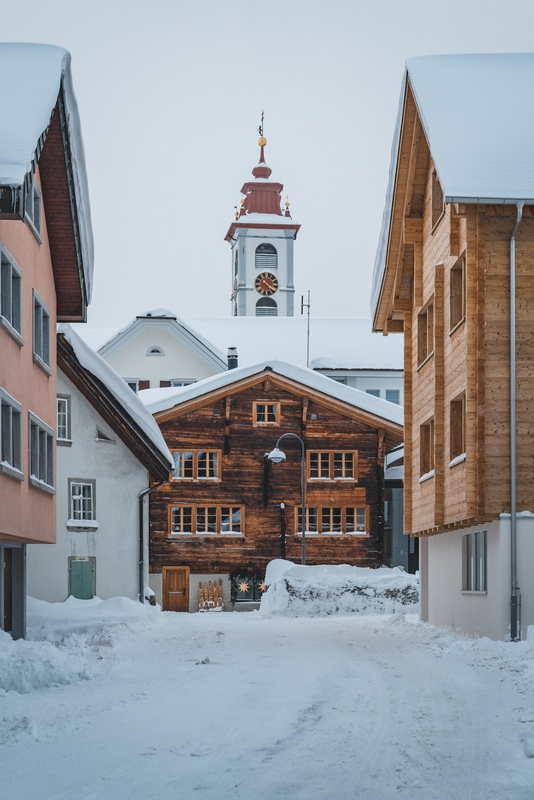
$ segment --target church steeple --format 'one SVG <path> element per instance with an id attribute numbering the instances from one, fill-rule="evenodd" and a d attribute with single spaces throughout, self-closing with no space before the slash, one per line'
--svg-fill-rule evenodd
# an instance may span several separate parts
<path id="1" fill-rule="evenodd" d="M 265 161 L 265 149 L 267 141 L 263 134 L 263 122 L 264 116 L 262 112 L 258 143 L 260 150 L 259 163 L 251 170 L 254 180 L 246 182 L 241 189 L 243 197 L 239 211 L 225 238 L 232 246 L 233 313 L 237 316 L 294 316 L 293 253 L 293 243 L 301 226 L 294 223 L 289 212 L 289 201 L 285 205 L 285 213 L 281 207 L 281 195 L 283 184 L 270 180 L 272 171 Z"/>

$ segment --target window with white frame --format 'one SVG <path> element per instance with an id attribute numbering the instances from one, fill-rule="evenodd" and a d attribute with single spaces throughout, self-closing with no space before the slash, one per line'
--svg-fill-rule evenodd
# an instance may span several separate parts
<path id="1" fill-rule="evenodd" d="M 200 534 L 229 534 L 240 535 L 244 532 L 243 523 L 243 506 L 219 506 L 215 505 L 209 506 L 182 505 L 169 507 L 169 526 L 171 534 L 195 535 Z"/>
<path id="2" fill-rule="evenodd" d="M 31 182 L 31 183 L 27 191 L 25 201 L 25 219 L 30 222 L 31 226 L 40 237 L 41 227 L 41 195 L 33 176 Z"/>
<path id="3" fill-rule="evenodd" d="M 0 245 L 0 326 L 6 328 L 22 345 L 22 272 L 14 260 L 4 248 Z"/>
<path id="4" fill-rule="evenodd" d="M 393 403 L 398 405 L 400 401 L 400 391 L 397 389 L 386 389 L 386 401 Z"/>
<path id="5" fill-rule="evenodd" d="M 462 590 L 465 592 L 486 592 L 487 588 L 487 579 L 486 581 L 487 567 L 486 530 L 467 534 L 462 536 L 463 554 L 463 573 Z"/>
<path id="6" fill-rule="evenodd" d="M 157 357 L 161 357 L 165 356 L 165 353 L 162 347 L 155 345 L 148 347 L 146 354 L 148 356 Z"/>
<path id="7" fill-rule="evenodd" d="M 90 521 L 95 519 L 95 480 L 85 480 L 69 479 L 70 491 L 70 521 Z"/>
<path id="8" fill-rule="evenodd" d="M 54 434 L 53 430 L 33 413 L 29 411 L 29 453 L 30 481 L 31 485 L 44 490 L 54 492 L 54 465 L 53 456 Z"/>
<path id="9" fill-rule="evenodd" d="M 22 465 L 22 405 L 1 388 L 0 390 L 0 471 L 20 480 L 23 480 Z"/>
<path id="10" fill-rule="evenodd" d="M 380 397 L 380 390 L 378 389 L 366 389 L 366 393 L 372 396 L 376 397 Z"/>
<path id="11" fill-rule="evenodd" d="M 70 442 L 70 397 L 66 395 L 57 395 L 57 437 L 58 443 Z"/>
<path id="12" fill-rule="evenodd" d="M 306 534 L 340 534 L 359 535 L 363 536 L 368 534 L 369 518 L 367 505 L 359 507 L 306 507 Z M 295 533 L 301 533 L 302 525 L 302 506 L 296 509 L 296 522 Z"/>
<path id="13" fill-rule="evenodd" d="M 175 378 L 170 380 L 170 386 L 179 388 L 193 384 L 198 381 L 193 378 Z"/>
<path id="14" fill-rule="evenodd" d="M 139 388 L 139 379 L 137 378 L 124 378 L 124 379 L 126 383 L 133 392 L 137 393 L 137 392 Z"/>
<path id="15" fill-rule="evenodd" d="M 50 374 L 50 311 L 35 289 L 33 291 L 33 348 L 34 360 Z"/>

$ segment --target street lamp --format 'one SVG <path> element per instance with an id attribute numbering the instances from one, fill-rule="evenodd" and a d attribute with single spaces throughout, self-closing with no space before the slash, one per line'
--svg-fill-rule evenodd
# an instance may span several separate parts
<path id="1" fill-rule="evenodd" d="M 302 545 L 302 557 L 301 562 L 304 566 L 306 562 L 306 550 L 305 533 L 306 517 L 305 494 L 305 446 L 301 437 L 294 433 L 286 433 L 279 437 L 274 449 L 267 456 L 268 460 L 276 464 L 286 460 L 286 456 L 284 452 L 278 448 L 281 440 L 287 437 L 295 438 L 300 442 L 301 448 L 301 498 L 302 508 L 301 523 Z"/>

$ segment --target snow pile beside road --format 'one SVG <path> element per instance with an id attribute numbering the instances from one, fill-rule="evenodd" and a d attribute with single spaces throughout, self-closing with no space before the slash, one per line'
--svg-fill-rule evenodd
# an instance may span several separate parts
<path id="1" fill-rule="evenodd" d="M 93 636 L 112 626 L 134 625 L 140 627 L 154 624 L 159 618 L 159 607 L 154 607 L 147 603 L 142 604 L 125 597 L 116 597 L 105 600 L 95 597 L 90 600 L 81 600 L 70 596 L 64 603 L 49 603 L 29 597 L 27 599 L 27 618 L 28 624 L 27 639 L 35 641 L 43 640 L 60 643 L 70 634 Z"/>
<path id="2" fill-rule="evenodd" d="M 123 630 L 127 637 L 147 627 L 153 627 L 160 619 L 159 608 L 136 602 L 124 597 L 116 597 L 104 601 L 96 597 L 91 600 L 79 600 L 70 596 L 64 603 L 50 603 L 27 597 L 27 639 L 14 641 L 9 634 L 0 631 L 0 695 L 11 690 L 22 694 L 63 684 L 68 684 L 92 677 L 91 656 L 96 657 L 100 647 L 111 647 Z"/>
<path id="3" fill-rule="evenodd" d="M 260 611 L 261 615 L 308 616 L 318 616 L 355 613 L 371 614 L 390 613 L 396 610 L 416 611 L 419 597 L 418 579 L 399 568 L 384 568 L 376 569 L 362 568 L 346 565 L 334 566 L 330 565 L 310 566 L 295 565 L 291 562 L 278 559 L 268 565 L 265 579 L 268 589 L 262 596 Z"/>
<path id="4" fill-rule="evenodd" d="M 90 677 L 84 658 L 80 655 L 58 648 L 47 642 L 36 643 L 23 640 L 14 641 L 9 634 L 0 630 L 0 696 L 10 690 L 20 693 L 25 693 L 57 685 L 73 683 Z"/>

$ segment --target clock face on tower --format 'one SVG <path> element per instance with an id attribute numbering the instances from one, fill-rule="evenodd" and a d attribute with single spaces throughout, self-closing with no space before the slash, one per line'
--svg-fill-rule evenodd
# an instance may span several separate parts
<path id="1" fill-rule="evenodd" d="M 269 296 L 273 294 L 278 290 L 279 286 L 277 276 L 270 272 L 263 272 L 258 274 L 255 280 L 255 290 L 263 296 Z"/>

